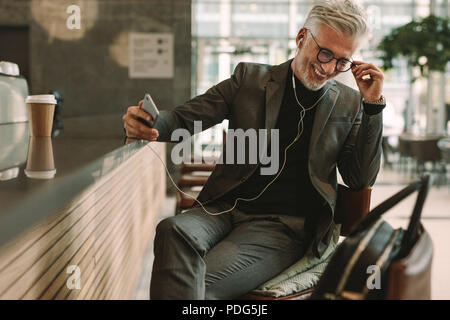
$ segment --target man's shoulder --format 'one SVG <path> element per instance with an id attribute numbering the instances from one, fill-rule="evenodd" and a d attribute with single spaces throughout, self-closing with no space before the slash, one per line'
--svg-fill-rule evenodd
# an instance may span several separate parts
<path id="1" fill-rule="evenodd" d="M 240 62 L 236 67 L 236 68 L 240 67 L 248 69 L 249 69 L 268 70 L 275 66 L 272 66 L 274 65 L 260 63 L 250 62 Z"/>
<path id="2" fill-rule="evenodd" d="M 235 73 L 238 72 L 253 74 L 257 73 L 258 74 L 262 74 L 266 73 L 274 67 L 273 65 L 259 63 L 249 62 L 241 62 L 236 66 L 235 71 Z"/>
<path id="3" fill-rule="evenodd" d="M 249 83 L 257 84 L 265 82 L 269 79 L 272 70 L 275 66 L 267 64 L 248 62 L 241 62 L 235 67 L 234 74 L 245 81 L 245 83 Z"/>

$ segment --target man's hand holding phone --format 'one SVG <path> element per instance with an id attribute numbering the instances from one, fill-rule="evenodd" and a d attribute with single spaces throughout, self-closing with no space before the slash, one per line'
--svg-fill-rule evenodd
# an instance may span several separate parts
<path id="1" fill-rule="evenodd" d="M 142 139 L 150 141 L 156 141 L 159 135 L 158 131 L 155 129 L 150 127 L 144 123 L 146 122 L 150 124 L 154 121 L 153 117 L 148 113 L 141 108 L 145 100 L 141 100 L 138 106 L 132 106 L 128 107 L 127 112 L 122 118 L 124 122 L 124 127 L 128 138 Z"/>

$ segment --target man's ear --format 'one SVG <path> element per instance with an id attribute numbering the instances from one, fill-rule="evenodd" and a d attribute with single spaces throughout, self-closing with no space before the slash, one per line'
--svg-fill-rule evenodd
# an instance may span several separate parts
<path id="1" fill-rule="evenodd" d="M 301 45 L 302 41 L 305 36 L 306 30 L 307 29 L 303 28 L 301 29 L 300 29 L 297 35 L 296 40 L 296 44 L 297 48 Z"/>

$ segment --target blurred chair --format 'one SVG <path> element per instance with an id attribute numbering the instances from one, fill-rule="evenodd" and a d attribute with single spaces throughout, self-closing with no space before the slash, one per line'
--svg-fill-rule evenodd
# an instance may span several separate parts
<path id="1" fill-rule="evenodd" d="M 450 185 L 450 180 L 448 177 L 449 170 L 447 170 L 447 166 L 450 164 L 450 138 L 443 138 L 438 141 L 437 145 L 440 150 L 442 159 L 444 163 L 443 164 L 445 179 L 446 183 Z"/>
<path id="2" fill-rule="evenodd" d="M 216 164 L 210 164 L 203 162 L 204 163 L 196 164 L 192 163 L 186 164 L 182 164 L 181 171 L 181 175 L 178 181 L 177 185 L 184 193 L 177 190 L 176 197 L 177 197 L 176 214 L 182 213 L 183 211 L 188 209 L 192 207 L 201 190 L 206 183 Z"/>
<path id="3" fill-rule="evenodd" d="M 178 181 L 177 186 L 183 193 L 177 190 L 176 195 L 177 201 L 175 214 L 178 214 L 192 207 L 200 192 L 214 169 L 215 165 L 214 159 L 208 159 L 202 158 L 202 163 L 194 163 L 194 159 L 192 156 L 190 163 L 183 163 L 181 167 L 181 175 Z M 223 145 L 225 145 L 226 137 L 226 131 L 223 129 Z"/>
<path id="4" fill-rule="evenodd" d="M 411 140 L 410 140 L 404 135 L 403 135 L 399 137 L 398 150 L 400 155 L 399 162 L 399 167 L 400 171 L 407 173 L 410 171 L 410 163 L 413 162 L 413 167 L 414 165 L 414 159 L 412 153 Z"/>
<path id="5" fill-rule="evenodd" d="M 423 139 L 419 139 L 411 141 L 411 151 L 412 155 L 417 162 L 416 172 L 420 178 L 427 170 L 426 165 L 427 162 L 431 162 L 432 166 L 431 172 L 437 172 L 437 166 L 441 160 L 441 152 L 437 145 L 437 143 L 441 137 L 426 137 Z"/>
<path id="6" fill-rule="evenodd" d="M 383 167 L 390 169 L 394 168 L 393 167 L 393 161 L 391 160 L 393 156 L 396 157 L 400 154 L 399 152 L 398 143 L 394 146 L 391 142 L 392 139 L 397 139 L 398 141 L 398 136 L 383 136 L 382 139 L 382 143 L 383 163 Z"/>
<path id="7" fill-rule="evenodd" d="M 450 164 L 450 138 L 443 138 L 438 141 L 437 145 L 440 150 L 442 159 L 448 164 Z"/>

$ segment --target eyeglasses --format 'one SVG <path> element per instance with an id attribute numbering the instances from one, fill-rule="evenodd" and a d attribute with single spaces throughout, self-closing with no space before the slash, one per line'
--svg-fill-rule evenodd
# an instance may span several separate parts
<path id="1" fill-rule="evenodd" d="M 335 70 L 339 72 L 345 72 L 350 70 L 353 65 L 353 61 L 343 58 L 338 58 L 340 59 L 335 58 L 333 52 L 327 49 L 320 47 L 311 31 L 309 29 L 305 29 L 310 32 L 313 39 L 319 49 L 319 50 L 317 54 L 317 60 L 322 63 L 328 63 L 333 60 L 336 60 Z"/>

